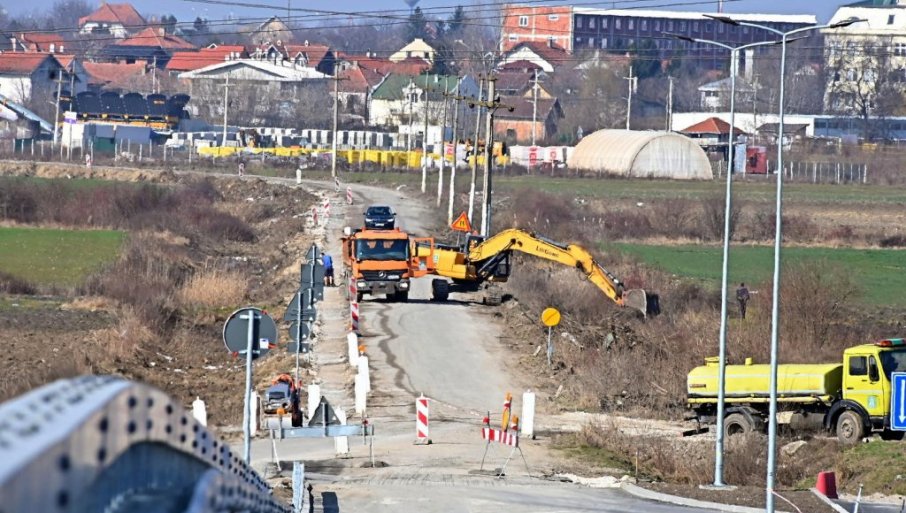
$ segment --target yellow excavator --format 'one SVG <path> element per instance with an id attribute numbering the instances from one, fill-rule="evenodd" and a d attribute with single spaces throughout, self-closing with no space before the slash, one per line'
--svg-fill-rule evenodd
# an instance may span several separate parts
<path id="1" fill-rule="evenodd" d="M 609 298 L 618 305 L 638 310 L 644 315 L 656 315 L 660 312 L 658 296 L 639 289 L 625 290 L 620 280 L 595 261 L 590 252 L 580 246 L 556 242 L 535 234 L 517 229 L 508 229 L 487 238 L 476 235 L 468 235 L 462 247 L 439 244 L 433 246 L 434 274 L 443 277 L 432 280 L 432 295 L 434 300 L 446 301 L 450 292 L 473 292 L 479 290 L 485 283 L 506 282 L 511 272 L 511 254 L 515 251 L 531 255 L 578 269 Z M 500 304 L 500 296 L 491 294 L 484 301 L 490 304 Z M 418 254 L 432 250 L 419 244 Z"/>

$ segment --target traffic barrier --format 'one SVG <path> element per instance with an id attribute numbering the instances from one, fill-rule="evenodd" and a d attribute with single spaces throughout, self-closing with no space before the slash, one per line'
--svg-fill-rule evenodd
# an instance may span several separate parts
<path id="1" fill-rule="evenodd" d="M 534 438 L 535 397 L 535 393 L 529 390 L 523 393 L 522 408 L 523 423 L 522 432 L 523 436 Z"/>
<path id="2" fill-rule="evenodd" d="M 483 439 L 489 442 L 497 442 L 512 447 L 519 447 L 519 438 L 517 434 L 504 431 L 488 427 L 484 427 L 482 430 L 482 439 Z"/>
<path id="3" fill-rule="evenodd" d="M 335 451 L 337 456 L 348 456 L 350 451 L 348 437 L 344 436 L 334 437 L 335 445 Z M 347 425 L 347 417 L 344 409 L 340 408 L 334 408 L 334 412 L 341 425 Z"/>
<path id="4" fill-rule="evenodd" d="M 359 311 L 359 306 L 358 302 L 354 301 L 350 303 L 351 323 L 352 332 L 359 333 L 360 322 Z"/>
<path id="5" fill-rule="evenodd" d="M 836 491 L 835 472 L 819 472 L 817 476 L 816 485 L 817 491 L 830 499 L 838 499 L 837 489 Z"/>
<path id="6" fill-rule="evenodd" d="M 416 444 L 430 445 L 432 442 L 429 435 L 429 399 L 422 394 L 416 401 Z"/>
<path id="7" fill-rule="evenodd" d="M 357 367 L 357 363 L 359 355 L 358 352 L 358 336 L 354 333 L 348 333 L 347 338 L 348 360 L 351 367 Z"/>
<path id="8" fill-rule="evenodd" d="M 346 190 L 346 200 L 349 205 L 353 205 L 353 196 L 351 187 L 347 187 Z"/>
<path id="9" fill-rule="evenodd" d="M 368 356 L 360 355 L 358 359 L 358 374 L 363 376 L 364 388 L 367 393 L 369 393 L 372 391 L 370 379 L 370 373 L 368 365 Z"/>
<path id="10" fill-rule="evenodd" d="M 356 374 L 354 380 L 355 408 L 356 414 L 364 417 L 367 409 L 367 391 L 364 376 L 360 374 Z"/>
<path id="11" fill-rule="evenodd" d="M 314 416 L 315 412 L 320 405 L 321 392 L 319 384 L 311 384 L 307 386 L 308 394 L 307 404 L 308 414 L 309 419 Z"/>

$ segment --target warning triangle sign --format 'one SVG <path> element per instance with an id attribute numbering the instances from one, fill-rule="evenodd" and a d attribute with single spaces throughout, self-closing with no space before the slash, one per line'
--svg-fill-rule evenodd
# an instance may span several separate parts
<path id="1" fill-rule="evenodd" d="M 451 228 L 456 231 L 467 232 L 467 233 L 472 231 L 471 225 L 465 212 L 462 212 L 458 218 L 451 224 Z"/>

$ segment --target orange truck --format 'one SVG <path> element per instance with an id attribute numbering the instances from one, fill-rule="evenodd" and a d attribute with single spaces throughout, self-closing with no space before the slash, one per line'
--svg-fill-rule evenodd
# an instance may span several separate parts
<path id="1" fill-rule="evenodd" d="M 342 254 L 347 280 L 356 282 L 357 295 L 356 300 L 361 301 L 366 293 L 373 297 L 384 294 L 388 299 L 404 302 L 408 300 L 411 279 L 431 274 L 434 266 L 433 239 L 412 237 L 398 228 L 389 230 L 361 229 L 354 230 L 347 228 L 342 239 Z M 416 246 L 429 249 L 416 250 Z"/>

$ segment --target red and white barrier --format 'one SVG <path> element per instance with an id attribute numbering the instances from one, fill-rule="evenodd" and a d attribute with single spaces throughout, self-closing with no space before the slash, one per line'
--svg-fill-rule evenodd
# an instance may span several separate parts
<path id="1" fill-rule="evenodd" d="M 491 442 L 497 442 L 514 448 L 519 446 L 519 438 L 517 434 L 502 431 L 494 428 L 484 427 L 482 430 L 482 439 Z"/>
<path id="2" fill-rule="evenodd" d="M 346 200 L 349 205 L 353 205 L 353 196 L 351 187 L 347 187 L 346 190 Z"/>
<path id="3" fill-rule="evenodd" d="M 416 401 L 416 444 L 430 444 L 432 443 L 429 436 L 429 399 L 421 395 Z"/>
<path id="4" fill-rule="evenodd" d="M 319 225 L 319 220 L 318 211 L 317 207 L 312 207 L 312 217 L 314 225 L 317 226 Z"/>
<path id="5" fill-rule="evenodd" d="M 360 318 L 359 313 L 359 306 L 358 302 L 354 301 L 350 303 L 351 324 L 353 332 L 358 333 L 359 329 Z"/>

